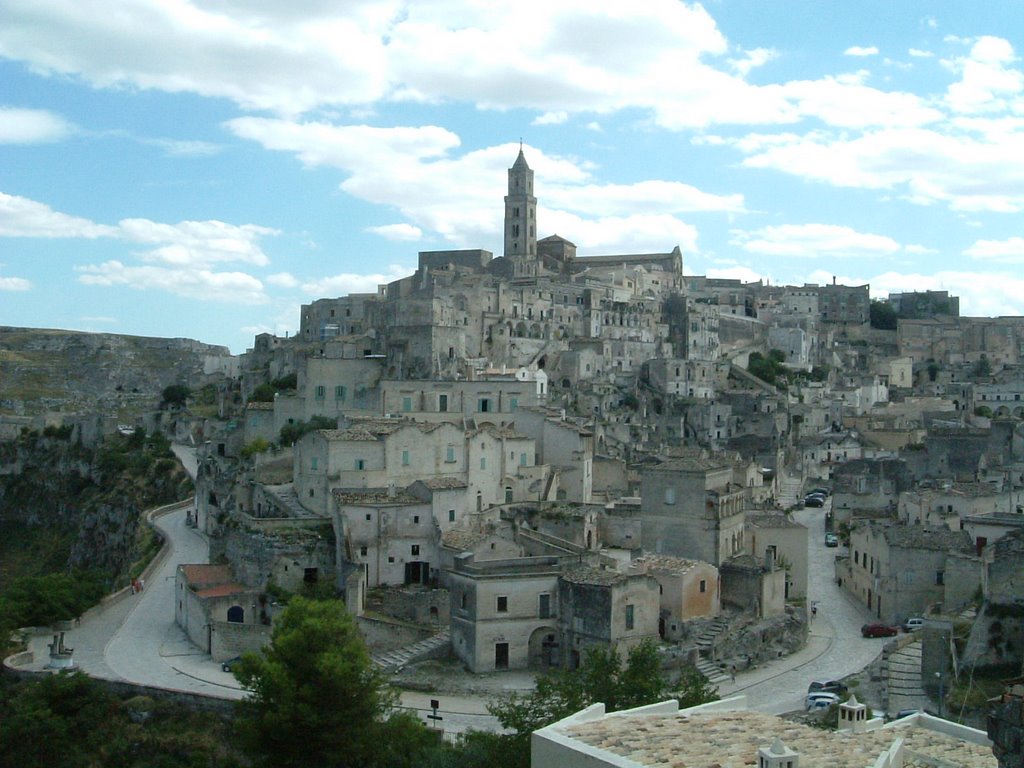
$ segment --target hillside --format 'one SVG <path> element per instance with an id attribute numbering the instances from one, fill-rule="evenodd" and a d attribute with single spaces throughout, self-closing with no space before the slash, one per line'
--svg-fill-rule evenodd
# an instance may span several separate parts
<path id="1" fill-rule="evenodd" d="M 194 388 L 231 370 L 236 361 L 227 348 L 180 338 L 156 338 L 59 330 L 0 327 L 0 416 L 29 417 L 52 413 L 94 413 L 131 423 L 138 414 L 153 410 L 162 390 L 170 384 L 185 382 Z"/>

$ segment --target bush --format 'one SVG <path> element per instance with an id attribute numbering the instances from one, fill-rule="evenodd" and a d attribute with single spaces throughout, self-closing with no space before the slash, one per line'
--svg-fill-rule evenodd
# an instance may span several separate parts
<path id="1" fill-rule="evenodd" d="M 241 450 L 241 454 L 242 458 L 249 458 L 254 455 L 265 452 L 270 449 L 270 445 L 264 438 L 255 438 L 255 439 L 246 444 Z"/>

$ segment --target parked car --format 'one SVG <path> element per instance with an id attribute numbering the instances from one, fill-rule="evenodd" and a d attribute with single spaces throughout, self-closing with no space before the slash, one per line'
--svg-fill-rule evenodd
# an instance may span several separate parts
<path id="1" fill-rule="evenodd" d="M 902 709 L 897 712 L 892 718 L 894 720 L 900 719 L 914 715 L 923 711 L 919 709 Z"/>
<path id="2" fill-rule="evenodd" d="M 811 494 L 804 498 L 804 507 L 823 507 L 825 502 L 825 497 L 819 495 Z"/>
<path id="3" fill-rule="evenodd" d="M 812 681 L 808 687 L 808 694 L 817 692 L 828 693 L 833 693 L 840 697 L 845 696 L 848 691 L 848 687 L 841 681 L 837 680 L 825 680 L 823 681 Z"/>
<path id="4" fill-rule="evenodd" d="M 241 662 L 242 658 L 241 656 L 238 656 L 224 661 L 221 665 L 223 671 L 229 673 L 233 672 L 234 667 Z"/>
<path id="5" fill-rule="evenodd" d="M 809 711 L 820 709 L 826 709 L 834 704 L 838 704 L 840 700 L 839 696 L 835 693 L 821 692 L 808 693 L 805 699 L 805 709 Z"/>
<path id="6" fill-rule="evenodd" d="M 824 543 L 826 547 L 838 547 L 839 543 L 839 540 L 837 535 L 833 533 L 826 533 L 824 539 Z"/>
<path id="7" fill-rule="evenodd" d="M 829 496 L 829 490 L 822 488 L 812 488 L 808 493 L 808 495 L 820 495 L 823 497 Z"/>
<path id="8" fill-rule="evenodd" d="M 910 617 L 903 623 L 902 627 L 905 632 L 912 632 L 922 628 L 924 624 L 924 619 L 920 617 Z"/>
<path id="9" fill-rule="evenodd" d="M 897 635 L 898 631 L 896 627 L 878 623 L 864 624 L 861 629 L 862 636 L 866 638 L 889 637 Z"/>

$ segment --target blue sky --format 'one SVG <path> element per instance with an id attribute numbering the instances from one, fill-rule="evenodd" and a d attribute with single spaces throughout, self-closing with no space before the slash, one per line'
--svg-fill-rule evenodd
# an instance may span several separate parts
<path id="1" fill-rule="evenodd" d="M 257 332 L 294 333 L 303 302 L 368 290 L 413 271 L 419 250 L 483 247 L 501 255 L 502 195 L 521 139 L 536 176 L 539 233 L 569 237 L 583 254 L 663 252 L 680 245 L 686 273 L 796 284 L 814 282 L 870 283 L 874 297 L 902 290 L 946 289 L 960 296 L 963 315 L 1024 313 L 1024 26 L 1018 2 L 731 2 L 567 0 L 500 2 L 338 0 L 0 0 L 0 324 L 194 338 L 244 352 Z"/>

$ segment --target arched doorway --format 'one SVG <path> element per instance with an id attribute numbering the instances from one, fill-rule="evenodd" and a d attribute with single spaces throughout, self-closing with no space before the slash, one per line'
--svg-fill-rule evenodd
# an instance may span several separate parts
<path id="1" fill-rule="evenodd" d="M 236 605 L 229 608 L 227 612 L 227 621 L 234 623 L 244 623 L 244 610 L 240 605 Z"/>
<path id="2" fill-rule="evenodd" d="M 560 658 L 558 636 L 557 630 L 552 627 L 540 627 L 532 633 L 529 642 L 529 663 L 531 668 L 547 669 L 560 666 Z"/>

